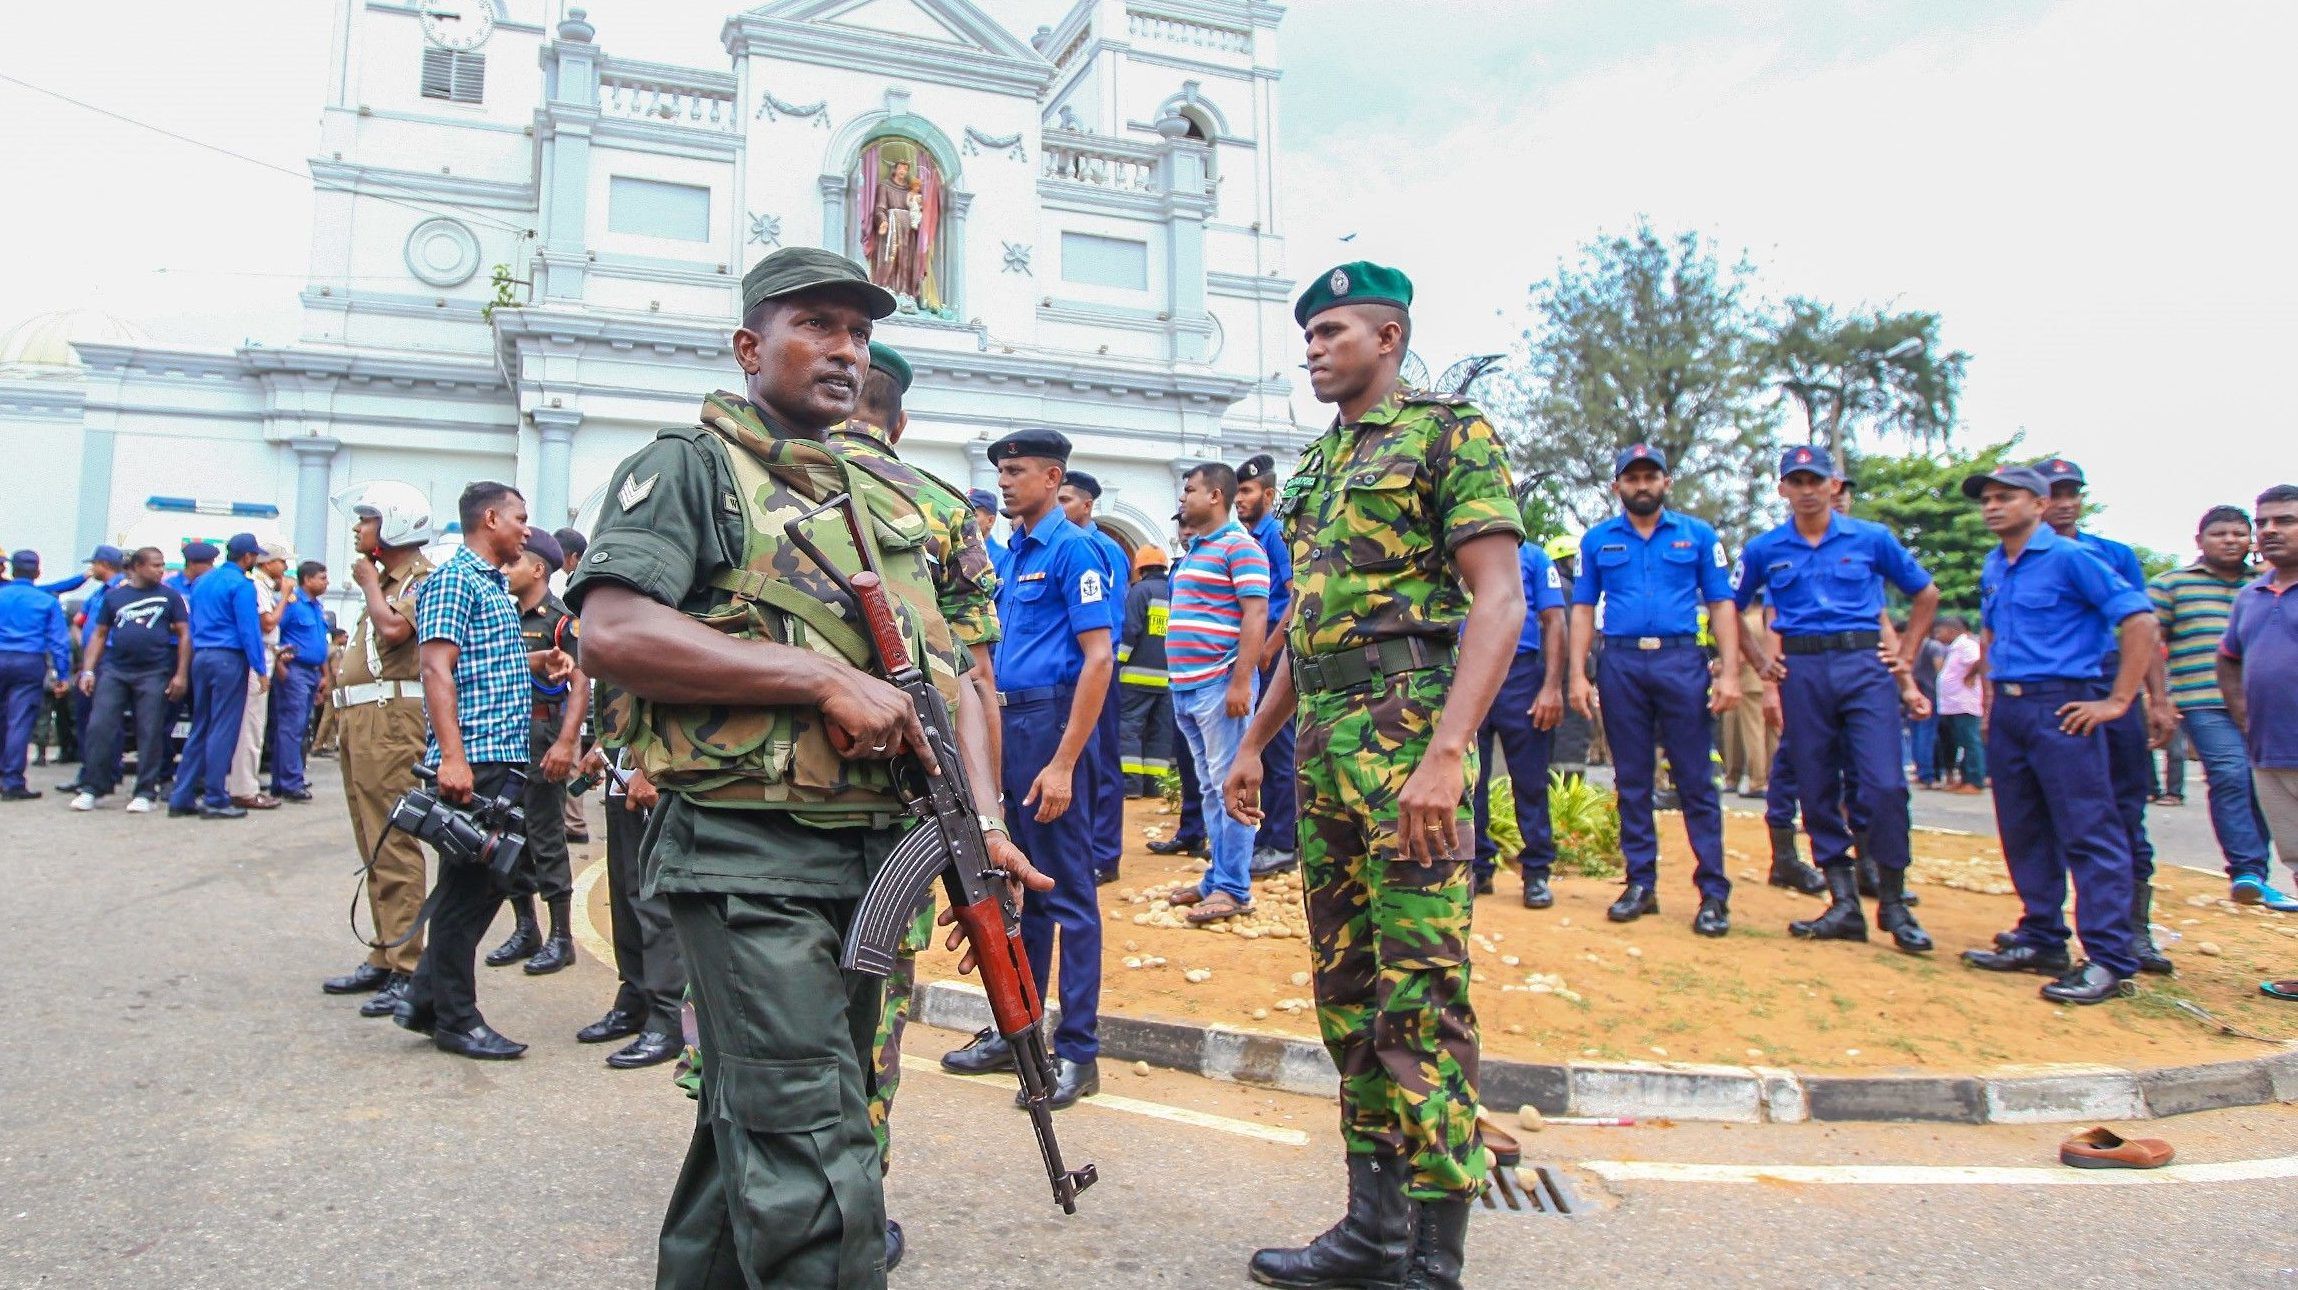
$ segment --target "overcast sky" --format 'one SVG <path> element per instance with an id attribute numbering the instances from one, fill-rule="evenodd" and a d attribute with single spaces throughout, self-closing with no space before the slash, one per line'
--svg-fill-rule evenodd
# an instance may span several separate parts
<path id="1" fill-rule="evenodd" d="M 1694 228 L 1757 261 L 1766 293 L 1940 311 L 1948 344 L 1972 352 L 1961 439 L 1979 445 L 2020 431 L 2085 463 L 2109 533 L 2181 553 L 2203 508 L 2297 476 L 2288 376 L 2298 349 L 2298 266 L 2282 243 L 2292 225 L 2298 7 L 2285 2 L 2094 0 L 1427 0 L 1406 10 L 1391 0 L 1295 0 L 1281 28 L 1282 214 L 1296 279 L 1354 257 L 1397 263 L 1418 282 L 1417 345 L 1433 363 L 1506 347 L 1524 326 L 1525 289 L 1585 241 L 1648 217 L 1662 232 Z M 162 340 L 225 348 L 245 338 L 291 341 L 311 219 L 308 181 L 177 144 L 0 82 L 0 172 L 11 179 L 0 215 L 0 327 L 37 311 L 88 305 L 137 319 Z M 299 173 L 315 142 L 332 2 L 244 0 L 229 6 L 110 0 L 101 5 L 14 5 L 0 71 Z M 594 0 L 587 6 L 609 54 L 722 66 L 716 29 L 730 5 L 699 0 Z M 985 0 L 1021 36 L 1067 9 L 1059 0 Z"/>

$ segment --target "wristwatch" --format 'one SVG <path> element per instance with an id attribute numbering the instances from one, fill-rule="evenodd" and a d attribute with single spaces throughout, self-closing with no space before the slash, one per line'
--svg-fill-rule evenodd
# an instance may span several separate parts
<path id="1" fill-rule="evenodd" d="M 1010 830 L 1005 821 L 1001 818 L 984 813 L 977 813 L 977 822 L 978 826 L 985 836 L 992 833 L 1001 833 L 1011 837 Z"/>

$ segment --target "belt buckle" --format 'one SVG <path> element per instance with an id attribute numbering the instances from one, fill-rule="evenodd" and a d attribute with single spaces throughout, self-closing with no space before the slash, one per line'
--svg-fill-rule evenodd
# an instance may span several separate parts
<path id="1" fill-rule="evenodd" d="M 1655 651 L 1662 648 L 1662 642 L 1660 638 L 1655 636 L 1644 636 L 1636 639 L 1635 646 L 1640 651 Z"/>
<path id="2" fill-rule="evenodd" d="M 2023 697 L 2025 689 L 2022 683 L 2002 683 L 1999 687 L 2007 694 L 2014 697 Z"/>

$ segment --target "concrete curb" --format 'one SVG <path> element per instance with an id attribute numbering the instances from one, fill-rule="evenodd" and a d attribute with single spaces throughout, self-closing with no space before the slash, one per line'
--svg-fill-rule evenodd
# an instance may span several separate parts
<path id="1" fill-rule="evenodd" d="M 2145 1070 L 2089 1065 L 2014 1066 L 1974 1075 L 1805 1076 L 1781 1068 L 1675 1063 L 1529 1063 L 1487 1058 L 1479 1072 L 1484 1103 L 1493 1108 L 1537 1107 L 1545 1114 L 1732 1122 L 1875 1121 L 2030 1124 L 2155 1118 L 2213 1109 L 2298 1100 L 2298 1046 L 2255 1058 Z M 1103 1014 L 1099 1028 L 1102 1056 L 1311 1096 L 1334 1097 L 1338 1074 L 1319 1041 L 1234 1028 Z M 919 990 L 912 1015 L 924 1024 L 969 1032 L 991 1024 L 984 992 L 969 982 L 936 981 Z"/>

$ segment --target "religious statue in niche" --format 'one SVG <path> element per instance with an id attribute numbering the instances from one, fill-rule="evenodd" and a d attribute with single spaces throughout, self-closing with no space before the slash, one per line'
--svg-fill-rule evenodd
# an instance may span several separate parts
<path id="1" fill-rule="evenodd" d="M 908 138 L 883 135 L 864 148 L 858 164 L 858 238 L 871 280 L 896 294 L 904 311 L 943 315 L 948 314 L 940 256 L 945 181 L 930 153 Z"/>

